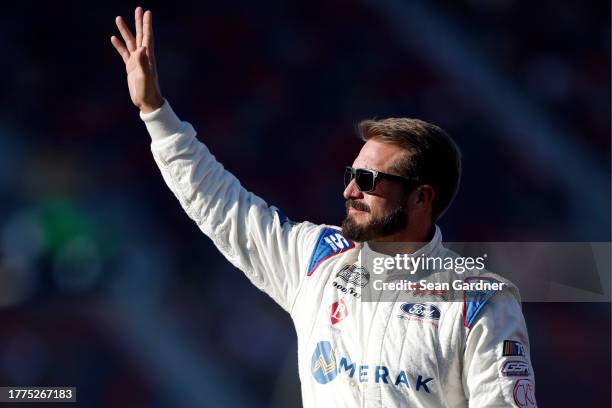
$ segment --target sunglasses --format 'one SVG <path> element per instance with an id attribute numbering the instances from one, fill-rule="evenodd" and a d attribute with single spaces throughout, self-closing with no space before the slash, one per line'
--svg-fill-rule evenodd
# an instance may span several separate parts
<path id="1" fill-rule="evenodd" d="M 419 184 L 418 180 L 408 178 L 396 175 L 389 174 L 374 170 L 359 168 L 355 168 L 347 166 L 344 175 L 344 181 L 345 189 L 354 178 L 359 191 L 367 193 L 375 190 L 377 181 L 382 178 L 397 181 L 405 184 L 414 185 Z"/>

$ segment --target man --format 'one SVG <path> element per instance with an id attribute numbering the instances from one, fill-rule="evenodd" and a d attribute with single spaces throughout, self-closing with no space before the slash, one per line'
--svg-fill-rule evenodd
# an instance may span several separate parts
<path id="1" fill-rule="evenodd" d="M 445 301 L 442 295 L 433 302 L 362 301 L 360 289 L 371 278 L 360 261 L 362 250 L 380 250 L 385 242 L 401 242 L 402 250 L 414 256 L 442 256 L 450 252 L 441 245 L 441 233 L 435 222 L 453 200 L 460 177 L 460 153 L 450 138 L 437 126 L 413 119 L 394 119 L 361 122 L 360 130 L 365 143 L 352 166 L 346 169 L 344 194 L 348 213 L 341 230 L 330 226 L 291 222 L 277 209 L 243 188 L 235 177 L 224 169 L 198 140 L 191 124 L 180 121 L 160 93 L 155 66 L 151 12 L 135 9 L 136 34 L 135 38 L 119 16 L 116 22 L 124 42 L 114 36 L 110 39 L 125 63 L 130 94 L 152 139 L 152 152 L 166 182 L 188 214 L 230 262 L 292 315 L 298 337 L 298 360 L 304 407 L 350 406 L 385 407 L 460 407 L 535 406 L 533 374 L 530 361 L 528 337 L 517 294 L 512 286 L 500 292 L 465 292 L 465 301 Z"/>

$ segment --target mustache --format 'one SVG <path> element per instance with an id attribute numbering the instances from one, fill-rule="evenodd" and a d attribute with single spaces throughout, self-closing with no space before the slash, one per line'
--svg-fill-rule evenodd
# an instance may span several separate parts
<path id="1" fill-rule="evenodd" d="M 358 210 L 366 212 L 370 212 L 370 207 L 366 204 L 360 201 L 349 199 L 350 200 L 346 200 L 345 205 L 347 210 L 351 207 L 357 210 Z"/>

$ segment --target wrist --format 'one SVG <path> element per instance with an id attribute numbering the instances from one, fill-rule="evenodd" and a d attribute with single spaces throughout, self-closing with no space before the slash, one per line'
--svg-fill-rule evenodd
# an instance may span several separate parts
<path id="1" fill-rule="evenodd" d="M 173 111 L 167 100 L 165 100 L 161 107 L 155 111 L 147 113 L 143 111 L 140 112 L 140 117 L 144 122 L 153 141 L 162 140 L 178 132 L 182 125 L 181 121 Z"/>
<path id="2" fill-rule="evenodd" d="M 152 98 L 152 100 L 142 104 L 139 107 L 140 111 L 146 114 L 154 111 L 158 109 L 162 106 L 164 102 L 164 98 L 160 95 L 155 96 L 157 97 Z"/>

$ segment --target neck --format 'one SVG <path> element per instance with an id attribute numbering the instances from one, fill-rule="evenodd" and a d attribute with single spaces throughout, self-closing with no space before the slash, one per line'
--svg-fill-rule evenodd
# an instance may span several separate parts
<path id="1" fill-rule="evenodd" d="M 368 243 L 372 249 L 376 251 L 385 248 L 389 243 L 393 243 L 394 251 L 400 250 L 400 252 L 410 254 L 415 252 L 432 240 L 435 233 L 435 227 L 432 221 L 418 225 L 411 225 L 407 228 L 394 234 L 377 239 Z"/>

